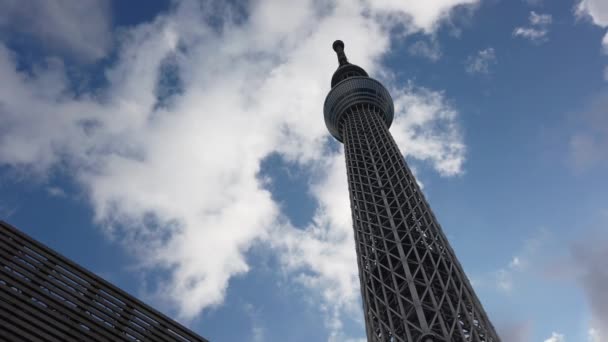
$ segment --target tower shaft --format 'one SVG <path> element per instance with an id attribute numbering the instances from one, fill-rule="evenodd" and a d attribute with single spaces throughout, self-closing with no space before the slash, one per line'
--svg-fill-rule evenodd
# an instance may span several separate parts
<path id="1" fill-rule="evenodd" d="M 369 78 L 365 70 L 348 62 L 344 53 L 344 44 L 337 40 L 334 45 L 340 65 L 332 78 L 332 88 L 325 101 L 324 110 L 325 122 L 331 134 L 344 145 L 355 241 L 368 342 L 501 342 L 438 223 L 388 129 L 393 119 L 393 102 L 387 90 L 376 80 Z"/>
<path id="2" fill-rule="evenodd" d="M 351 207 L 367 331 L 369 341 L 423 341 L 426 335 L 433 341 L 498 341 L 496 334 L 433 214 L 413 176 L 376 108 L 363 104 L 350 108 L 344 117 L 342 135 L 344 143 Z"/>

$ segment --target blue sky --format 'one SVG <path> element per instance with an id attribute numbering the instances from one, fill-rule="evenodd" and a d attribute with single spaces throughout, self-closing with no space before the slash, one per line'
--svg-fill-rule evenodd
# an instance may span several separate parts
<path id="1" fill-rule="evenodd" d="M 396 115 L 391 131 L 413 170 L 496 328 L 506 342 L 608 341 L 608 229 L 608 3 L 602 0 L 520 0 L 352 1 L 347 0 L 219 2 L 187 0 L 124 1 L 84 0 L 57 3 L 40 0 L 0 2 L 0 217 L 214 341 L 360 341 L 364 335 L 342 147 L 328 135 L 322 117 L 322 105 L 337 63 L 330 44 L 337 38 L 345 41 L 348 58 L 388 86 L 395 101 Z"/>

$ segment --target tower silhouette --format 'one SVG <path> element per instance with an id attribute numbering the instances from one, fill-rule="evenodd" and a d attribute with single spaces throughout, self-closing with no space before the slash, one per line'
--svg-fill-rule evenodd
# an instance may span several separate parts
<path id="1" fill-rule="evenodd" d="M 369 77 L 365 70 L 348 62 L 342 41 L 338 40 L 332 44 L 340 63 L 330 82 L 332 87 L 324 102 L 324 119 L 329 132 L 344 145 L 351 207 L 363 305 L 368 341 L 437 342 L 500 342 L 498 337 L 464 272 L 388 129 L 392 123 L 394 112 L 392 97 L 381 83 Z"/>

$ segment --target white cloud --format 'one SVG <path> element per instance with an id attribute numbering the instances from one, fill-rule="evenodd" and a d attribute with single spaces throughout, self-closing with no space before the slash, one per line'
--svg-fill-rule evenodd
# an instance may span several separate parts
<path id="1" fill-rule="evenodd" d="M 576 8 L 576 12 L 577 16 L 582 17 L 588 16 L 596 25 L 604 27 L 608 26 L 608 3 L 603 0 L 581 0 L 578 4 Z"/>
<path id="2" fill-rule="evenodd" d="M 417 88 L 410 86 L 402 89 L 394 89 L 392 93 L 394 100 L 396 116 L 391 131 L 396 142 L 402 148 L 402 152 L 405 156 L 428 162 L 432 167 L 442 175 L 447 176 L 457 175 L 463 173 L 463 165 L 466 152 L 466 148 L 463 142 L 462 133 L 457 121 L 457 113 L 446 101 L 442 93 L 423 88 Z"/>
<path id="3" fill-rule="evenodd" d="M 496 284 L 499 290 L 509 293 L 513 290 L 514 278 L 516 273 L 523 271 L 525 267 L 524 261 L 522 261 L 522 256 L 514 256 L 506 267 L 501 269 L 496 272 Z M 524 252 L 523 254 L 532 253 L 530 252 Z M 528 257 L 528 255 L 525 256 Z"/>
<path id="4" fill-rule="evenodd" d="M 504 292 L 509 293 L 512 291 L 513 287 L 513 277 L 511 272 L 507 269 L 499 269 L 501 270 L 497 271 L 496 277 L 496 281 L 498 289 Z"/>
<path id="5" fill-rule="evenodd" d="M 262 342 L 266 340 L 266 330 L 262 324 L 260 317 L 261 313 L 261 310 L 255 307 L 249 303 L 244 304 L 244 311 L 249 317 L 251 321 L 251 334 L 250 334 L 252 342 Z"/>
<path id="6" fill-rule="evenodd" d="M 552 22 L 552 16 L 549 14 L 538 14 L 531 10 L 529 17 L 529 26 L 521 27 L 516 27 L 513 32 L 513 36 L 517 37 L 521 37 L 529 40 L 533 42 L 538 43 L 543 42 L 547 40 L 547 35 L 549 32 L 549 27 Z"/>
<path id="7" fill-rule="evenodd" d="M 496 273 L 496 284 L 498 289 L 506 293 L 509 293 L 513 290 L 516 274 L 524 270 L 526 266 L 525 261 L 522 260 L 522 256 L 514 256 L 506 267 L 499 269 Z M 532 250 L 527 250 L 522 253 L 526 258 L 530 256 L 528 255 L 533 252 Z"/>
<path id="8" fill-rule="evenodd" d="M 465 64 L 465 69 L 467 73 L 472 74 L 490 74 L 490 67 L 496 63 L 496 54 L 494 48 L 487 48 L 477 52 L 476 54 L 468 57 Z"/>
<path id="9" fill-rule="evenodd" d="M 313 222 L 304 230 L 285 228 L 278 235 L 283 238 L 272 242 L 283 251 L 282 261 L 288 271 L 299 274 L 298 281 L 320 295 L 322 303 L 321 309 L 326 312 L 326 323 L 331 332 L 330 341 L 344 340 L 342 329 L 342 314 L 345 313 L 355 317 L 361 315 L 359 300 L 358 272 L 355 252 L 347 186 L 344 158 L 342 148 L 339 153 L 335 153 L 327 158 L 312 189 L 313 194 L 319 201 L 319 206 L 313 218 Z M 309 272 L 298 272 L 305 269 Z"/>
<path id="10" fill-rule="evenodd" d="M 548 338 L 543 341 L 545 342 L 565 342 L 565 338 L 563 334 L 561 334 L 553 332 L 551 336 L 551 337 Z"/>
<path id="11" fill-rule="evenodd" d="M 536 12 L 532 11 L 531 11 L 529 19 L 531 25 L 538 26 L 548 25 L 552 23 L 552 16 L 548 14 L 537 14 Z"/>
<path id="12" fill-rule="evenodd" d="M 43 45 L 54 51 L 74 56 L 85 61 L 93 61 L 105 56 L 111 46 L 111 36 L 110 3 L 106 0 L 51 1 L 39 0 L 5 0 L 0 3 L 0 30 L 5 30 L 18 32 L 30 35 L 36 39 L 38 43 Z"/>
<path id="13" fill-rule="evenodd" d="M 604 28 L 608 27 L 608 2 L 601 0 L 581 0 L 578 4 L 576 8 L 576 13 L 577 17 L 582 18 L 589 18 L 596 25 Z M 603 38 L 602 43 L 602 49 L 604 54 L 608 54 L 608 32 L 606 32 Z M 604 71 L 604 79 L 608 82 L 608 67 L 606 67 Z"/>
<path id="14" fill-rule="evenodd" d="M 519 257 L 515 256 L 517 257 L 513 257 L 512 261 L 509 264 L 509 268 L 514 269 L 520 269 L 522 266 L 522 262 Z"/>
<path id="15" fill-rule="evenodd" d="M 413 56 L 423 57 L 428 59 L 434 62 L 438 61 L 441 57 L 441 51 L 437 41 L 433 40 L 429 41 L 419 40 L 414 43 L 408 47 L 408 53 Z"/>
<path id="16" fill-rule="evenodd" d="M 477 4 L 479 0 L 437 0 L 433 1 L 399 0 L 368 0 L 368 6 L 376 13 L 382 15 L 386 15 L 391 18 L 404 22 L 408 22 L 411 30 L 422 30 L 427 33 L 433 32 L 441 22 L 442 19 L 447 19 L 454 7 L 467 5 L 471 6 Z"/>
<path id="17" fill-rule="evenodd" d="M 513 35 L 515 36 L 519 36 L 528 39 L 532 41 L 540 41 L 545 37 L 548 32 L 549 31 L 528 27 L 518 27 L 514 30 Z"/>
<path id="18" fill-rule="evenodd" d="M 161 271 L 166 277 L 153 292 L 177 310 L 182 318 L 192 318 L 205 308 L 222 303 L 230 278 L 249 271 L 246 253 L 255 242 L 263 242 L 276 247 L 291 274 L 321 295 L 335 339 L 341 339 L 341 314 L 361 309 L 356 305 L 359 295 L 343 155 L 327 152 L 328 134 L 322 119 L 322 104 L 337 63 L 330 43 L 337 38 L 345 40 L 349 59 L 366 68 L 370 74 L 386 74 L 378 60 L 389 48 L 389 30 L 377 16 L 367 16 L 361 4 L 339 1 L 329 10 L 315 1 L 298 1 L 298 10 L 277 16 L 284 1 L 253 2 L 245 21 L 237 16 L 228 5 L 182 1 L 167 15 L 125 31 L 118 52 L 118 61 L 105 71 L 109 86 L 76 95 L 69 88 L 62 61 L 48 58 L 30 76 L 16 70 L 16 55 L 0 44 L 0 79 L 12 86 L 0 88 L 0 163 L 43 175 L 57 163 L 65 164 L 78 182 L 86 188 L 98 223 L 133 253 L 144 268 Z M 445 101 L 442 93 L 410 86 L 393 91 L 397 116 L 391 132 L 407 156 L 424 161 L 444 175 L 461 174 L 465 151 L 455 112 Z M 306 231 L 291 228 L 259 178 L 261 160 L 275 152 L 322 175 L 311 189 L 320 207 Z M 408 13 L 410 30 L 427 30 L 437 26 L 454 4 L 474 2 L 449 0 L 423 5 L 417 2 L 373 3 L 374 11 Z M 158 107 L 159 80 L 164 78 L 162 64 L 170 62 L 181 89 L 162 105 Z M 205 24 L 208 17 L 227 19 L 220 31 Z"/>

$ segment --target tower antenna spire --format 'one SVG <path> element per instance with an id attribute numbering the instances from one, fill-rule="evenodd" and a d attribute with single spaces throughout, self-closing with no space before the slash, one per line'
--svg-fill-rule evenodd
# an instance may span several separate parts
<path id="1" fill-rule="evenodd" d="M 340 82 L 348 78 L 355 77 L 368 77 L 367 72 L 362 68 L 354 64 L 349 63 L 347 58 L 344 52 L 344 44 L 342 40 L 337 40 L 332 44 L 333 49 L 336 53 L 338 58 L 339 65 L 332 78 L 331 83 L 332 88 Z"/>
<path id="2" fill-rule="evenodd" d="M 339 40 L 335 40 L 332 46 L 334 48 L 332 49 L 336 52 L 338 59 L 340 67 L 341 66 L 348 64 L 349 64 L 348 60 L 344 52 L 344 45 L 343 41 Z"/>

